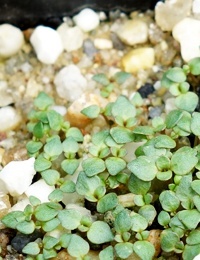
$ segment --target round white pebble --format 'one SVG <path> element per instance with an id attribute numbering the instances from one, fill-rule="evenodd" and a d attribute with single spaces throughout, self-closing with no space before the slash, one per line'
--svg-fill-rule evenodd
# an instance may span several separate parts
<path id="1" fill-rule="evenodd" d="M 6 58 L 10 57 L 18 52 L 21 48 L 24 43 L 24 37 L 22 31 L 18 28 L 12 25 L 8 24 L 4 24 L 0 25 L 0 56 L 4 58 Z"/>
<path id="2" fill-rule="evenodd" d="M 30 41 L 36 53 L 38 60 L 46 64 L 51 64 L 55 63 L 55 62 L 64 49 L 61 38 L 57 31 L 49 27 L 43 26 L 37 26 L 30 38 Z"/>
<path id="3" fill-rule="evenodd" d="M 89 8 L 85 8 L 79 13 L 75 16 L 73 17 L 74 21 L 78 27 L 82 29 L 84 32 L 88 32 L 93 30 L 98 27 L 100 21 L 99 16 L 98 14 L 91 9 Z"/>
<path id="4" fill-rule="evenodd" d="M 21 116 L 18 113 L 14 108 L 10 106 L 8 106 L 0 108 L 0 132 L 2 132 L 15 129 L 16 126 L 18 126 L 21 120 Z"/>

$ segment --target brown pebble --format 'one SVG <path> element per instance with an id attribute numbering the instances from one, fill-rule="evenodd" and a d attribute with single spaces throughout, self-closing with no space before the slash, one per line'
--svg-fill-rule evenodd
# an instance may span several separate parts
<path id="1" fill-rule="evenodd" d="M 153 256 L 157 257 L 160 254 L 161 250 L 160 238 L 161 230 L 155 229 L 156 230 L 151 230 L 149 236 L 147 240 L 154 245 L 155 251 L 155 255 Z"/>

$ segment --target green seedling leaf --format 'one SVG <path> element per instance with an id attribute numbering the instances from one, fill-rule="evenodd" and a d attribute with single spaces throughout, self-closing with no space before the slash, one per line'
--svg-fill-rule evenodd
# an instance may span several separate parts
<path id="1" fill-rule="evenodd" d="M 119 96 L 118 98 L 113 105 L 112 108 L 111 112 L 113 117 L 115 117 L 119 116 L 125 121 L 129 118 L 131 118 L 135 116 L 136 114 L 136 110 L 132 103 L 124 96 Z"/>
<path id="2" fill-rule="evenodd" d="M 26 148 L 28 152 L 28 153 L 33 154 L 39 151 L 42 147 L 43 146 L 42 142 L 33 141 L 29 141 L 26 146 Z"/>
<path id="3" fill-rule="evenodd" d="M 155 252 L 155 248 L 154 247 L 150 242 L 146 241 L 138 241 L 133 244 L 133 249 L 136 254 L 143 260 L 152 260 L 154 256 Z"/>
<path id="4" fill-rule="evenodd" d="M 128 182 L 128 187 L 130 191 L 134 194 L 143 195 L 147 193 L 151 186 L 151 182 L 145 181 L 142 180 L 137 177 L 133 174 L 131 174 L 131 175 Z"/>
<path id="5" fill-rule="evenodd" d="M 179 95 L 176 99 L 175 102 L 175 106 L 176 104 L 177 108 L 190 112 L 193 112 L 197 106 L 198 102 L 198 97 L 195 93 L 191 92 L 187 92 L 187 93 Z"/>
<path id="6" fill-rule="evenodd" d="M 42 203 L 41 202 L 37 197 L 36 199 L 36 197 L 31 195 L 30 197 L 29 195 L 29 200 L 32 206 L 36 206 Z"/>
<path id="7" fill-rule="evenodd" d="M 200 73 L 200 58 L 198 57 L 196 58 L 195 58 L 190 61 L 189 61 L 188 65 L 189 65 L 190 72 L 194 75 L 199 75 Z"/>
<path id="8" fill-rule="evenodd" d="M 159 171 L 164 171 L 169 169 L 170 167 L 170 161 L 168 157 L 164 156 L 160 156 L 156 161 L 156 167 L 157 167 Z"/>
<path id="9" fill-rule="evenodd" d="M 143 206 L 139 209 L 138 213 L 146 219 L 148 223 L 148 225 L 151 225 L 153 222 L 157 214 L 157 213 L 153 205 L 145 205 Z"/>
<path id="10" fill-rule="evenodd" d="M 49 194 L 48 199 L 53 202 L 59 202 L 63 200 L 63 196 L 64 196 L 62 191 L 59 189 L 55 189 Z"/>
<path id="11" fill-rule="evenodd" d="M 154 139 L 154 142 L 155 148 L 163 148 L 172 149 L 176 147 L 176 142 L 170 137 L 166 135 L 158 135 L 160 136 L 156 136 Z"/>
<path id="12" fill-rule="evenodd" d="M 158 171 L 158 172 L 156 176 L 157 179 L 161 181 L 166 181 L 171 179 L 173 174 L 172 175 L 172 171 L 170 170 L 166 171 Z"/>
<path id="13" fill-rule="evenodd" d="M 38 243 L 34 242 L 31 242 L 27 244 L 22 250 L 23 253 L 29 255 L 36 256 L 40 253 L 40 249 Z"/>
<path id="14" fill-rule="evenodd" d="M 131 78 L 131 74 L 123 71 L 122 71 L 115 73 L 115 75 L 113 77 L 114 80 L 120 85 L 124 83 L 130 76 Z"/>
<path id="15" fill-rule="evenodd" d="M 198 225 L 200 221 L 200 214 L 197 209 L 193 209 L 191 210 L 183 210 L 178 212 L 177 214 L 179 219 L 187 228 L 191 230 L 191 229 L 195 229 Z"/>
<path id="16" fill-rule="evenodd" d="M 170 69 L 165 73 L 167 74 L 165 74 L 168 79 L 174 82 L 179 83 L 184 82 L 186 80 L 186 76 L 183 70 L 183 69 L 176 67 Z"/>
<path id="17" fill-rule="evenodd" d="M 62 144 L 63 148 L 63 151 L 66 153 L 75 153 L 79 150 L 79 146 L 77 142 L 78 141 L 75 141 L 73 137 L 69 137 L 67 138 L 66 138 Z"/>
<path id="18" fill-rule="evenodd" d="M 65 193 L 71 193 L 75 192 L 76 188 L 75 183 L 73 181 L 67 180 L 60 186 L 60 190 Z"/>
<path id="19" fill-rule="evenodd" d="M 48 249 L 52 249 L 55 245 L 59 243 L 59 239 L 51 236 L 44 236 L 43 241 L 44 248 L 48 250 Z"/>
<path id="20" fill-rule="evenodd" d="M 133 214 L 135 215 L 131 216 L 132 224 L 131 230 L 135 232 L 141 232 L 147 228 L 148 224 L 147 220 L 142 216 L 139 214 L 135 213 Z"/>
<path id="21" fill-rule="evenodd" d="M 33 221 L 23 221 L 21 222 L 16 225 L 16 229 L 20 232 L 24 234 L 29 234 L 33 233 L 33 232 L 35 229 L 35 225 Z"/>
<path id="22" fill-rule="evenodd" d="M 132 98 L 131 97 L 131 102 L 134 106 L 139 107 L 143 105 L 143 101 L 144 102 L 142 97 L 141 96 L 139 92 L 135 92 Z"/>
<path id="23" fill-rule="evenodd" d="M 160 239 L 161 237 L 161 246 L 162 250 L 164 250 L 166 252 L 170 252 L 174 250 L 176 245 L 177 244 L 179 240 L 179 236 L 174 232 L 170 229 L 165 229 L 167 230 L 162 231 L 161 235 Z"/>
<path id="24" fill-rule="evenodd" d="M 80 259 L 82 258 L 83 260 L 83 256 L 85 256 L 89 251 L 89 245 L 87 241 L 86 241 L 81 237 L 75 234 L 72 234 L 71 237 L 67 250 L 69 254 L 73 257 L 75 257 Z"/>
<path id="25" fill-rule="evenodd" d="M 96 105 L 91 105 L 87 107 L 82 110 L 81 109 L 81 113 L 89 118 L 93 119 L 98 117 L 100 113 L 100 107 Z"/>
<path id="26" fill-rule="evenodd" d="M 134 197 L 134 201 L 135 205 L 139 206 L 140 207 L 144 206 L 145 204 L 144 197 L 141 195 L 135 195 Z"/>
<path id="27" fill-rule="evenodd" d="M 173 191 L 165 190 L 167 191 L 163 191 L 160 195 L 159 199 L 163 209 L 166 211 L 171 212 L 173 212 L 177 210 L 180 204 L 180 202 L 178 198 L 174 192 Z"/>
<path id="28" fill-rule="evenodd" d="M 194 135 L 199 136 L 200 136 L 200 114 L 199 112 L 195 112 L 192 114 L 191 125 L 191 130 Z"/>
<path id="29" fill-rule="evenodd" d="M 162 79 L 161 80 L 161 86 L 167 88 L 168 89 L 173 86 L 175 85 L 175 86 L 179 84 L 177 83 L 176 83 L 170 80 L 167 76 L 167 72 L 166 71 L 163 75 Z"/>
<path id="30" fill-rule="evenodd" d="M 51 169 L 47 170 L 46 170 L 42 172 L 41 173 L 42 178 L 43 178 L 48 185 L 52 186 L 56 184 L 60 178 L 60 173 L 58 171 Z"/>
<path id="31" fill-rule="evenodd" d="M 61 235 L 60 238 L 60 244 L 63 248 L 67 248 L 70 242 L 72 235 L 71 233 L 65 233 Z"/>
<path id="32" fill-rule="evenodd" d="M 190 175 L 183 176 L 180 181 L 178 187 L 176 189 L 176 194 L 179 199 L 182 203 L 182 207 L 183 206 L 183 202 L 188 202 L 190 205 L 193 199 L 196 194 L 192 187 L 192 174 L 188 174 Z M 190 208 L 189 206 L 188 210 Z"/>
<path id="33" fill-rule="evenodd" d="M 13 229 L 16 229 L 17 224 L 20 222 L 20 218 L 22 222 L 23 220 L 24 222 L 25 217 L 23 212 L 21 211 L 14 211 L 12 212 L 11 212 L 4 216 L 1 220 L 2 223 L 6 226 Z"/>
<path id="34" fill-rule="evenodd" d="M 60 139 L 60 137 L 56 135 L 52 137 L 48 139 L 47 138 L 47 143 L 45 144 L 44 149 L 45 153 L 49 155 L 47 156 L 53 157 L 58 156 L 62 153 L 63 149 Z"/>
<path id="35" fill-rule="evenodd" d="M 169 213 L 165 211 L 161 211 L 158 216 L 158 223 L 163 226 L 164 226 L 164 227 L 168 225 L 170 221 L 170 217 Z"/>
<path id="36" fill-rule="evenodd" d="M 126 166 L 126 162 L 123 159 L 115 157 L 110 157 L 105 160 L 105 164 L 108 171 L 111 175 L 115 175 L 122 171 Z"/>
<path id="37" fill-rule="evenodd" d="M 33 128 L 33 135 L 37 138 L 39 139 L 43 137 L 44 133 L 44 126 L 42 122 L 38 122 L 38 124 L 37 122 Z"/>
<path id="38" fill-rule="evenodd" d="M 109 138 L 109 130 L 103 130 L 99 132 L 93 134 L 92 139 L 92 143 L 97 146 L 102 145 L 100 144 L 104 144 L 104 143 L 107 138 L 108 136 Z"/>
<path id="39" fill-rule="evenodd" d="M 34 106 L 40 110 L 45 110 L 50 106 L 54 104 L 54 102 L 52 98 L 48 96 L 45 92 L 40 92 L 38 96 L 36 96 L 38 97 L 34 99 Z"/>
<path id="40" fill-rule="evenodd" d="M 132 131 L 123 127 L 113 127 L 112 129 L 111 127 L 110 133 L 112 137 L 116 143 L 121 144 L 128 143 L 134 141 L 134 135 Z"/>
<path id="41" fill-rule="evenodd" d="M 192 189 L 198 194 L 200 195 L 200 180 L 194 180 L 191 184 Z"/>
<path id="42" fill-rule="evenodd" d="M 55 249 L 45 249 L 44 247 L 43 251 L 43 255 L 44 259 L 51 259 L 57 256 L 57 253 Z"/>
<path id="43" fill-rule="evenodd" d="M 133 252 L 133 244 L 129 242 L 125 242 L 121 243 L 117 243 L 114 248 L 115 248 L 115 249 L 117 256 L 121 258 L 122 259 L 127 259 Z"/>
<path id="44" fill-rule="evenodd" d="M 83 136 L 81 132 L 78 128 L 74 127 L 70 127 L 72 128 L 69 128 L 66 134 L 66 137 L 73 137 L 75 141 L 80 142 L 84 141 L 83 140 Z"/>
<path id="45" fill-rule="evenodd" d="M 109 246 L 107 247 L 102 250 L 101 251 L 99 255 L 99 259 L 102 260 L 106 260 L 104 259 L 109 260 L 114 260 L 114 254 L 113 250 L 114 251 L 112 246 Z"/>
<path id="46" fill-rule="evenodd" d="M 50 110 L 47 112 L 47 116 L 49 123 L 51 129 L 56 131 L 60 131 L 63 121 L 63 117 L 57 112 L 53 110 Z"/>
<path id="47" fill-rule="evenodd" d="M 148 126 L 138 126 L 134 128 L 133 132 L 134 134 L 147 135 L 154 135 L 154 129 L 152 127 Z"/>
<path id="48" fill-rule="evenodd" d="M 128 164 L 128 168 L 135 176 L 144 181 L 150 181 L 154 179 L 157 173 L 157 169 L 154 162 L 149 158 L 146 156 L 141 156 L 137 158 L 129 163 Z"/>
<path id="49" fill-rule="evenodd" d="M 75 171 L 76 171 L 78 167 L 80 162 L 78 161 L 80 160 L 74 159 L 65 159 L 67 160 L 63 160 L 61 164 L 61 168 L 68 174 L 73 175 Z"/>
<path id="50" fill-rule="evenodd" d="M 199 229 L 197 230 L 192 230 L 189 235 L 186 239 L 186 241 L 188 245 L 196 245 L 200 244 L 200 231 Z"/>
<path id="51" fill-rule="evenodd" d="M 193 149 L 189 147 L 182 147 L 173 154 L 171 160 L 171 170 L 175 172 L 178 175 L 184 175 L 189 173 L 194 168 L 198 161 L 198 159 L 196 156 L 196 151 Z M 185 159 L 186 157 L 187 159 L 187 160 Z"/>
<path id="52" fill-rule="evenodd" d="M 111 210 L 116 207 L 118 203 L 118 199 L 116 194 L 114 193 L 109 193 L 107 194 L 98 201 L 97 206 L 97 211 L 101 213 L 104 213 L 110 210 Z"/>
<path id="53" fill-rule="evenodd" d="M 199 212 L 200 210 L 200 196 L 199 195 L 195 195 L 193 198 L 193 202 L 195 206 L 198 210 Z M 190 208 L 191 208 L 191 207 L 190 206 Z M 187 209 L 188 209 L 188 208 L 187 207 Z"/>
<path id="54" fill-rule="evenodd" d="M 42 224 L 42 228 L 45 232 L 49 232 L 55 230 L 60 224 L 60 222 L 58 218 L 54 218 L 49 221 L 45 222 Z"/>
<path id="55" fill-rule="evenodd" d="M 34 167 L 37 172 L 40 172 L 46 170 L 50 168 L 52 164 L 49 160 L 45 159 L 42 154 L 35 160 Z"/>
<path id="56" fill-rule="evenodd" d="M 106 85 L 110 84 L 110 82 L 106 75 L 104 73 L 100 73 L 95 75 L 91 78 L 98 83 L 102 84 L 104 86 L 108 86 Z"/>
<path id="57" fill-rule="evenodd" d="M 117 233 L 121 234 L 130 230 L 132 225 L 132 220 L 127 210 L 122 210 L 122 211 L 118 213 L 115 219 L 114 224 L 115 229 Z"/>
<path id="58" fill-rule="evenodd" d="M 98 158 L 89 158 L 85 160 L 84 160 L 82 164 L 83 170 L 85 171 L 86 175 L 90 177 L 96 175 L 101 172 L 102 172 L 106 169 L 105 164 L 103 160 Z"/>
<path id="59" fill-rule="evenodd" d="M 94 222 L 93 222 L 88 232 L 87 233 L 87 237 L 89 240 L 90 241 L 95 244 L 101 244 L 112 241 L 114 237 L 108 224 L 102 221 L 96 221 Z"/>
<path id="60" fill-rule="evenodd" d="M 169 129 L 171 129 L 176 125 L 183 115 L 183 111 L 181 110 L 172 110 L 166 117 L 166 127 Z"/>
<path id="61" fill-rule="evenodd" d="M 184 248 L 183 255 L 182 253 L 183 260 L 194 260 L 194 257 L 200 254 L 200 248 L 199 244 L 197 245 L 188 245 L 186 244 Z"/>
<path id="62" fill-rule="evenodd" d="M 44 125 L 49 123 L 48 120 L 47 115 L 47 111 L 39 111 L 35 113 L 35 119 L 37 119 L 37 121 L 42 121 L 40 122 L 44 123 Z"/>
<path id="63" fill-rule="evenodd" d="M 62 208 L 62 206 L 60 204 L 52 202 L 48 202 L 37 206 L 37 208 L 35 210 L 35 216 L 37 220 L 42 221 L 48 221 L 56 217 L 58 213 Z"/>
<path id="64" fill-rule="evenodd" d="M 58 218 L 60 221 L 62 226 L 67 229 L 72 230 L 76 229 L 80 224 L 82 216 L 80 212 L 74 209 L 67 209 L 60 211 L 58 214 Z"/>

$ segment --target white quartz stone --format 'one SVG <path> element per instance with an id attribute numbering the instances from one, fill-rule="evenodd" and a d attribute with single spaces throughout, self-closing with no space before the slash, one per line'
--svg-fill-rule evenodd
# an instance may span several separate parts
<path id="1" fill-rule="evenodd" d="M 14 102 L 12 95 L 11 90 L 8 89 L 8 86 L 7 81 L 0 81 L 0 107 L 6 106 Z"/>
<path id="2" fill-rule="evenodd" d="M 17 111 L 16 110 L 16 109 L 10 106 L 6 106 L 1 108 L 0 109 L 0 132 L 4 132 L 6 131 L 15 129 L 19 124 L 21 121 L 21 117 Z"/>
<path id="3" fill-rule="evenodd" d="M 34 166 L 35 158 L 30 158 L 30 159 L 22 161 L 12 161 L 5 166 L 0 173 L 0 182 L 3 183 L 8 193 L 12 196 L 18 196 L 24 193 L 30 185 L 34 176 L 36 172 L 34 168 Z"/>
<path id="4" fill-rule="evenodd" d="M 89 8 L 85 8 L 79 13 L 75 16 L 74 15 L 73 19 L 77 26 L 83 30 L 84 32 L 88 32 L 93 30 L 98 27 L 100 21 L 99 16 L 98 14 L 91 9 Z"/>
<path id="5" fill-rule="evenodd" d="M 0 25 L 0 56 L 4 58 L 6 58 L 10 57 L 15 54 L 20 50 L 24 43 L 24 37 L 22 31 L 18 28 L 12 25 L 8 24 L 4 24 Z"/>
<path id="6" fill-rule="evenodd" d="M 84 38 L 84 35 L 81 29 L 77 26 L 73 27 L 70 27 L 66 24 L 68 23 L 63 23 L 58 27 L 57 31 L 59 34 L 62 40 L 63 45 L 65 50 L 69 52 L 76 50 L 77 50 L 82 47 L 83 42 Z"/>
<path id="7" fill-rule="evenodd" d="M 180 43 L 181 47 L 181 54 L 183 59 L 187 62 L 193 58 L 198 57 L 200 56 L 200 47 L 199 49 L 200 43 L 200 20 L 198 20 L 191 18 L 185 18 L 179 22 L 173 29 L 173 37 Z"/>
<path id="8" fill-rule="evenodd" d="M 43 202 L 47 202 L 49 201 L 48 197 L 49 195 L 55 188 L 54 186 L 50 186 L 42 179 L 40 179 L 40 180 L 36 182 L 29 186 L 25 193 L 28 196 L 26 197 L 34 196 L 38 198 L 43 204 Z"/>
<path id="9" fill-rule="evenodd" d="M 69 101 L 74 101 L 81 96 L 84 92 L 87 86 L 87 82 L 86 78 L 82 75 L 80 70 L 77 66 L 73 65 L 69 65 L 61 69 L 55 77 L 54 81 L 58 95 L 62 98 L 63 98 Z"/>
<path id="10" fill-rule="evenodd" d="M 62 41 L 60 36 L 57 31 L 49 27 L 43 26 L 39 26 L 37 27 L 36 27 L 32 34 L 30 38 L 30 41 L 36 53 L 38 60 L 46 64 L 51 64 L 55 63 L 55 62 L 64 49 Z"/>
<path id="11" fill-rule="evenodd" d="M 199 14 L 200 12 L 200 0 L 193 0 L 192 8 L 192 12 L 195 14 Z"/>
<path id="12" fill-rule="evenodd" d="M 113 47 L 112 41 L 108 39 L 99 38 L 95 38 L 94 41 L 94 46 L 98 49 L 103 49 L 101 50 L 106 49 L 112 49 Z"/>

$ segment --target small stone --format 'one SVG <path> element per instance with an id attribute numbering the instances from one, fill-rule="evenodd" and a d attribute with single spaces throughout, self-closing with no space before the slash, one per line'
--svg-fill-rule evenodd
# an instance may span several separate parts
<path id="1" fill-rule="evenodd" d="M 38 60 L 46 64 L 54 64 L 57 59 L 62 52 L 63 50 L 63 46 L 61 38 L 57 31 L 49 27 L 43 26 L 39 26 L 37 27 L 36 27 L 32 34 L 30 38 L 30 41 L 36 53 Z"/>
<path id="2" fill-rule="evenodd" d="M 138 20 L 128 20 L 119 26 L 119 30 L 116 32 L 121 41 L 128 45 L 132 46 L 136 44 L 145 43 L 148 39 L 148 29 L 147 25 L 144 21 Z"/>
<path id="3" fill-rule="evenodd" d="M 31 183 L 34 175 L 35 175 L 36 171 L 35 172 L 34 166 L 35 158 L 30 158 L 30 159 L 23 161 L 13 161 L 8 164 L 4 167 L 0 173 L 0 187 L 3 186 L 11 196 L 18 196 L 25 192 Z"/>
<path id="4" fill-rule="evenodd" d="M 88 32 L 93 30 L 99 26 L 100 20 L 98 14 L 91 9 L 90 8 L 86 8 L 73 17 L 73 19 L 76 25 L 80 28 L 85 32 Z"/>
<path id="5" fill-rule="evenodd" d="M 56 89 L 57 92 L 60 97 L 72 102 L 79 98 L 82 95 L 85 90 L 87 86 L 87 81 L 85 77 L 81 74 L 80 70 L 77 66 L 73 65 L 69 65 L 61 69 L 55 77 L 54 82 Z"/>
<path id="6" fill-rule="evenodd" d="M 97 52 L 97 50 L 95 46 L 94 45 L 93 41 L 89 39 L 86 39 L 83 43 L 83 51 L 88 57 L 93 58 L 93 57 Z"/>
<path id="7" fill-rule="evenodd" d="M 19 113 L 16 110 L 16 109 L 10 106 L 8 106 L 0 108 L 0 132 L 4 132 L 6 131 L 13 130 L 19 125 L 21 121 L 21 117 Z"/>
<path id="8" fill-rule="evenodd" d="M 43 88 L 43 86 L 36 81 L 35 78 L 31 77 L 30 77 L 27 83 L 25 95 L 27 97 L 35 98 Z"/>
<path id="9" fill-rule="evenodd" d="M 160 116 L 162 112 L 162 108 L 158 106 L 156 107 L 152 107 L 149 111 L 149 117 L 152 118 Z"/>
<path id="10" fill-rule="evenodd" d="M 82 31 L 81 30 L 78 26 L 72 27 L 70 27 L 66 24 L 68 23 L 63 23 L 58 27 L 57 31 L 59 34 L 62 40 L 63 45 L 65 50 L 69 52 L 77 50 L 82 47 L 83 43 L 84 36 Z"/>
<path id="11" fill-rule="evenodd" d="M 14 102 L 11 92 L 12 91 L 8 89 L 8 85 L 6 81 L 0 81 L 0 107 L 2 107 L 12 104 Z"/>
<path id="12" fill-rule="evenodd" d="M 155 249 L 155 253 L 154 257 L 156 257 L 160 254 L 161 250 L 161 245 L 160 236 L 162 231 L 158 229 L 152 229 L 151 231 L 150 229 L 149 235 L 147 241 L 148 241 L 153 244 L 153 245 Z"/>
<path id="13" fill-rule="evenodd" d="M 154 49 L 149 47 L 141 47 L 143 48 L 138 48 L 131 51 L 124 55 L 124 56 L 122 59 L 122 65 L 125 71 L 131 73 L 136 73 L 140 70 L 149 69 L 154 65 L 155 57 L 154 53 Z"/>
<path id="14" fill-rule="evenodd" d="M 200 42 L 200 21 L 192 18 L 186 18 L 182 20 L 173 28 L 173 37 L 180 43 L 181 47 L 181 55 L 184 60 L 184 61 L 188 62 L 189 61 L 193 58 L 198 57 L 200 56 L 200 48 L 199 50 Z"/>
<path id="15" fill-rule="evenodd" d="M 166 0 L 165 3 L 164 3 L 160 1 L 157 4 L 155 8 L 155 19 L 158 26 L 164 31 L 172 31 L 173 27 L 179 22 L 186 17 L 190 15 L 191 8 L 192 6 L 192 1 L 194 0 L 189 0 L 185 1 L 181 0 Z"/>
<path id="16" fill-rule="evenodd" d="M 113 44 L 113 48 L 117 49 L 118 50 L 124 50 L 125 49 L 125 45 L 124 44 L 117 35 L 116 33 L 112 32 L 110 37 L 111 37 L 112 42 Z"/>
<path id="17" fill-rule="evenodd" d="M 200 0 L 193 0 L 192 8 L 192 12 L 195 14 L 200 14 Z"/>
<path id="18" fill-rule="evenodd" d="M 148 83 L 146 83 L 146 84 L 139 88 L 138 91 L 140 94 L 142 98 L 147 98 L 149 94 L 152 94 L 155 90 L 152 84 Z"/>
<path id="19" fill-rule="evenodd" d="M 173 96 L 172 98 L 168 98 L 165 103 L 165 113 L 167 114 L 173 110 L 177 109 L 176 105 L 175 104 L 175 99 Z"/>
<path id="20" fill-rule="evenodd" d="M 0 25 L 0 56 L 4 58 L 7 58 L 12 56 L 18 52 L 22 47 L 24 43 L 24 37 L 22 31 L 18 28 L 12 25 L 8 24 L 4 24 Z"/>
<path id="21" fill-rule="evenodd" d="M 48 185 L 43 179 L 40 179 L 40 180 L 34 183 L 27 188 L 29 189 L 26 189 L 25 194 L 28 196 L 26 197 L 34 196 L 38 198 L 42 203 L 45 202 L 49 202 L 49 201 L 48 197 L 51 192 L 56 188 L 53 186 Z"/>
<path id="22" fill-rule="evenodd" d="M 0 219 L 8 213 L 8 212 L 11 207 L 10 201 L 9 200 L 9 196 L 1 191 L 0 192 Z"/>
<path id="23" fill-rule="evenodd" d="M 94 41 L 94 46 L 98 49 L 102 50 L 107 49 L 112 49 L 113 47 L 112 41 L 108 39 L 99 38 L 95 38 Z"/>

